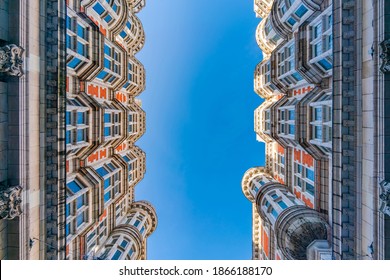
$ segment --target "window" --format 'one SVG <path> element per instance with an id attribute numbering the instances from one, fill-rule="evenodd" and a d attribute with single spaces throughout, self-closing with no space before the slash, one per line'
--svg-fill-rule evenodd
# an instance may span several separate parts
<path id="1" fill-rule="evenodd" d="M 312 181 L 314 182 L 314 171 L 308 168 L 306 168 L 306 178 L 307 178 Z"/>
<path id="2" fill-rule="evenodd" d="M 279 110 L 279 123 L 278 121 L 279 129 L 279 134 L 283 136 L 289 136 L 290 138 L 294 138 L 295 136 L 295 107 L 291 106 L 287 106 L 289 107 L 280 107 Z"/>
<path id="3" fill-rule="evenodd" d="M 280 209 L 284 209 L 283 210 L 287 208 L 287 206 L 285 202 L 281 200 L 276 203 L 282 208 Z"/>
<path id="4" fill-rule="evenodd" d="M 332 111 L 331 102 L 331 98 L 330 93 L 324 94 L 324 99 L 320 101 L 314 102 L 310 104 L 312 112 L 312 117 L 310 122 L 311 128 L 311 135 L 312 143 L 319 145 L 331 147 L 332 133 L 332 117 L 331 115 Z"/>
<path id="5" fill-rule="evenodd" d="M 82 65 L 89 61 L 89 45 L 88 38 L 89 30 L 88 25 L 81 20 L 78 16 L 74 15 L 74 17 L 70 11 L 70 14 L 67 16 L 66 23 L 67 30 L 66 31 L 67 60 L 67 66 L 72 69 L 76 70 Z"/>
<path id="6" fill-rule="evenodd" d="M 278 53 L 278 76 L 279 80 L 283 82 L 287 86 L 289 87 L 294 85 L 303 79 L 301 75 L 296 71 L 295 58 L 295 43 L 292 39 L 286 46 L 281 48 Z"/>
<path id="7" fill-rule="evenodd" d="M 115 138 L 120 137 L 121 133 L 121 116 L 122 114 L 120 110 L 115 109 L 106 109 L 104 115 L 104 136 L 107 138 Z"/>
<path id="8" fill-rule="evenodd" d="M 290 17 L 287 21 L 290 25 L 291 27 L 294 26 L 297 21 L 292 17 Z"/>
<path id="9" fill-rule="evenodd" d="M 322 59 L 318 61 L 318 63 L 323 69 L 328 70 L 332 69 L 332 64 L 326 59 Z"/>
<path id="10" fill-rule="evenodd" d="M 308 11 L 308 10 L 304 5 L 300 5 L 300 7 L 296 10 L 295 15 L 299 17 L 300 18 L 302 18 Z"/>
<path id="11" fill-rule="evenodd" d="M 311 195 L 312 196 L 314 196 L 314 187 L 313 183 L 315 182 L 315 173 L 313 167 L 302 166 L 299 162 L 294 162 L 294 181 L 295 187 L 297 187 L 301 189 L 300 191 L 305 192 Z"/>
<path id="12" fill-rule="evenodd" d="M 89 129 L 88 119 L 89 113 L 88 114 L 89 108 L 82 106 L 77 100 L 73 99 L 67 99 L 67 109 L 65 117 L 66 129 L 66 144 L 69 145 L 68 150 L 69 153 L 73 153 L 78 149 L 85 146 L 89 145 L 88 141 L 89 141 L 88 137 Z"/>
<path id="13" fill-rule="evenodd" d="M 325 72 L 332 70 L 332 50 L 333 46 L 332 27 L 332 12 L 331 8 L 328 8 L 319 16 L 311 23 L 311 40 L 310 38 L 311 50 L 310 63 L 314 64 L 321 70 Z"/>
<path id="14" fill-rule="evenodd" d="M 95 170 L 103 179 L 103 188 L 104 194 L 103 201 L 104 199 L 104 204 L 108 204 L 112 201 L 119 195 L 121 186 L 120 176 L 121 174 L 120 168 L 113 164 L 114 163 L 109 162 L 95 169 Z"/>
<path id="15" fill-rule="evenodd" d="M 89 219 L 88 214 L 89 204 L 88 199 L 89 193 L 88 189 L 83 187 L 83 186 L 78 180 L 73 180 L 68 182 L 66 186 L 66 191 L 67 195 L 66 202 L 66 234 L 68 238 L 75 235 L 87 224 Z"/>
<path id="16" fill-rule="evenodd" d="M 110 42 L 107 40 L 105 41 L 104 52 L 104 70 L 101 71 L 97 77 L 105 82 L 111 83 L 111 84 L 116 82 L 117 80 L 121 78 L 121 59 L 123 54 Z"/>
<path id="17" fill-rule="evenodd" d="M 114 255 L 113 255 L 111 259 L 114 260 L 118 260 L 120 257 L 122 253 L 118 250 L 117 250 Z"/>
<path id="18" fill-rule="evenodd" d="M 105 10 L 99 2 L 97 2 L 93 7 L 93 8 L 95 11 L 96 12 L 100 15 L 102 15 L 105 11 Z"/>

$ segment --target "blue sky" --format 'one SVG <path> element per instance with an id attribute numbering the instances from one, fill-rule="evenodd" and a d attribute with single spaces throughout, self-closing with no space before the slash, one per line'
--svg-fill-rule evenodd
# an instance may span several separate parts
<path id="1" fill-rule="evenodd" d="M 253 11 L 253 0 L 206 1 L 160 0 L 147 1 L 147 5 L 138 15 L 143 23 L 146 35 L 146 45 L 137 56 L 146 68 L 146 90 L 140 95 L 146 115 L 146 133 L 137 143 L 147 154 L 145 179 L 136 187 L 136 198 L 150 201 L 156 208 L 158 216 L 158 228 L 148 240 L 148 259 L 251 259 L 251 205 L 241 192 L 241 179 L 247 168 L 264 164 L 264 145 L 256 141 L 253 129 L 253 111 L 262 101 L 253 91 L 253 72 L 256 65 L 261 59 L 261 52 L 255 41 L 255 30 L 259 21 Z"/>

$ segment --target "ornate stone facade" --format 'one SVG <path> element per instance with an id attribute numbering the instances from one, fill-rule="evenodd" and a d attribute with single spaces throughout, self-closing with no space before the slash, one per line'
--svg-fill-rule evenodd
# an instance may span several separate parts
<path id="1" fill-rule="evenodd" d="M 145 5 L 145 0 L 49 0 L 35 1 L 22 0 L 18 1 L 1 1 L 0 9 L 0 131 L 0 185 L 17 187 L 0 187 L 0 259 L 48 259 L 53 260 L 72 259 L 147 259 L 146 249 L 147 239 L 157 226 L 157 216 L 152 205 L 145 201 L 135 201 L 134 188 L 143 178 L 145 173 L 145 153 L 134 144 L 145 132 L 145 113 L 137 97 L 145 88 L 145 69 L 135 56 L 145 44 L 145 36 L 142 24 L 137 15 Z"/>
<path id="2" fill-rule="evenodd" d="M 263 59 L 255 68 L 254 83 L 255 92 L 266 100 L 255 111 L 255 131 L 258 140 L 265 143 L 266 148 L 265 167 L 247 170 L 242 183 L 243 192 L 252 203 L 256 213 L 253 217 L 253 259 L 377 259 L 390 258 L 390 232 L 386 231 L 388 220 L 384 214 L 389 214 L 389 191 L 385 182 L 378 186 L 385 176 L 382 127 L 384 115 L 382 111 L 386 89 L 384 81 L 388 72 L 388 38 L 384 37 L 383 28 L 384 18 L 380 16 L 389 4 L 384 1 L 375 1 L 372 7 L 360 1 L 336 1 L 326 0 L 302 1 L 277 0 L 273 1 L 255 1 L 255 12 L 263 18 L 256 30 L 256 40 L 263 53 Z M 264 173 L 260 176 L 248 177 L 254 170 Z M 295 224 L 293 215 L 299 216 L 300 223 Z M 266 183 L 265 177 L 273 179 L 274 183 Z M 255 192 L 259 197 L 252 197 Z"/>

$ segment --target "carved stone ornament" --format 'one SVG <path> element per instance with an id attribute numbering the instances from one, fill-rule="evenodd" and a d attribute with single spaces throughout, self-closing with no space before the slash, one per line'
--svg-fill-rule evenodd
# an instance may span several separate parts
<path id="1" fill-rule="evenodd" d="M 390 71 L 390 39 L 388 39 L 381 42 L 380 45 L 382 49 L 382 54 L 381 52 L 380 57 L 382 60 L 382 64 L 380 68 L 380 70 L 384 73 L 389 73 Z"/>
<path id="2" fill-rule="evenodd" d="M 381 203 L 380 208 L 379 210 L 383 213 L 389 216 L 390 216 L 390 182 L 383 180 L 380 184 L 380 186 L 382 190 L 382 192 L 379 197 L 380 197 L 380 201 Z"/>
<path id="3" fill-rule="evenodd" d="M 1 47 L 0 48 L 0 71 L 12 76 L 22 76 L 23 74 L 22 65 L 23 67 L 23 59 L 22 54 L 23 56 L 24 49 L 20 47 L 13 44 L 12 44 Z"/>
<path id="4" fill-rule="evenodd" d="M 3 190 L 2 188 L 0 191 L 0 219 L 9 219 L 9 220 L 13 219 L 18 216 L 22 213 L 21 208 L 21 195 L 22 187 L 20 186 L 11 186 Z"/>

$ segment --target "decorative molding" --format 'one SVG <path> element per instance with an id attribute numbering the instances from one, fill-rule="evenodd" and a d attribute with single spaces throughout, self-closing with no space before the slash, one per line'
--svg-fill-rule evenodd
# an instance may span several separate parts
<path id="1" fill-rule="evenodd" d="M 383 181 L 379 183 L 382 192 L 379 196 L 381 204 L 379 210 L 383 213 L 389 216 L 390 216 L 390 182 L 383 180 Z"/>
<path id="2" fill-rule="evenodd" d="M 21 76 L 24 74 L 22 69 L 23 63 L 23 57 L 24 49 L 21 47 L 14 44 L 11 44 L 0 47 L 0 71 L 12 76 Z"/>
<path id="3" fill-rule="evenodd" d="M 380 45 L 382 49 L 382 54 L 381 52 L 380 57 L 382 60 L 382 64 L 380 68 L 381 72 L 385 73 L 385 74 L 390 72 L 390 39 L 388 39 L 381 42 Z"/>
<path id="4" fill-rule="evenodd" d="M 22 203 L 21 195 L 22 187 L 20 186 L 9 186 L 8 188 L 0 190 L 0 219 L 7 219 L 11 220 L 21 215 L 22 212 L 21 207 L 21 201 Z"/>

